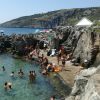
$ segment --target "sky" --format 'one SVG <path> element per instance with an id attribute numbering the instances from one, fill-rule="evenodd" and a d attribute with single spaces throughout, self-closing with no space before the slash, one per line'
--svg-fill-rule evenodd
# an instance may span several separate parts
<path id="1" fill-rule="evenodd" d="M 14 19 L 19 17 L 31 15 L 40 13 L 44 13 L 50 11 L 58 10 L 63 9 L 79 8 L 92 7 L 100 7 L 100 0 L 0 0 L 0 23 L 1 23 Z"/>

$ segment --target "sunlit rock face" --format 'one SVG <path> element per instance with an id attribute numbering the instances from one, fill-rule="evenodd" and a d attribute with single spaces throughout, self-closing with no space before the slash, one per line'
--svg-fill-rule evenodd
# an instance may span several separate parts
<path id="1" fill-rule="evenodd" d="M 98 68 L 93 68 L 95 67 L 87 69 L 81 71 L 79 75 L 77 75 L 75 79 L 75 83 L 72 90 L 71 95 L 70 97 L 66 98 L 66 100 L 100 100 L 100 66 L 96 67 Z"/>
<path id="2" fill-rule="evenodd" d="M 58 28 L 58 33 L 63 33 L 63 37 L 61 41 L 60 39 L 60 43 L 62 43 L 61 46 L 62 44 L 68 53 L 72 53 L 74 58 L 80 58 L 80 63 L 83 64 L 85 60 L 87 60 L 87 64 L 86 68 L 88 68 L 95 63 L 96 60 L 96 65 L 97 67 L 100 63 L 99 64 L 100 60 L 96 57 L 100 56 L 100 53 L 98 56 L 100 45 L 100 34 L 98 32 L 94 31 L 92 31 L 89 29 L 88 28 L 78 29 L 74 27 L 62 27 Z"/>
<path id="3" fill-rule="evenodd" d="M 74 52 L 74 56 L 77 57 L 79 57 L 80 56 L 82 63 L 86 58 L 89 62 L 91 59 L 91 50 L 92 46 L 91 43 L 91 37 L 90 33 L 84 31 L 79 39 L 78 43 L 77 44 L 76 48 Z"/>

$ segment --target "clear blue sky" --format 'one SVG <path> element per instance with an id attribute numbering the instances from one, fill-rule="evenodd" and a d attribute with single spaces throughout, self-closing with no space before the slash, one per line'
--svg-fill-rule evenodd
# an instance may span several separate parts
<path id="1" fill-rule="evenodd" d="M 100 0 L 0 0 L 0 23 L 11 20 L 12 19 L 17 18 L 23 16 L 32 15 L 34 14 L 46 12 L 56 10 L 62 9 L 77 8 L 92 7 L 100 7 Z"/>

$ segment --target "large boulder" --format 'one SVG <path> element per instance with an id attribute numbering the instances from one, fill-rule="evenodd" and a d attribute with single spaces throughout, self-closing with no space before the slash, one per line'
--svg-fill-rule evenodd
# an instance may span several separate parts
<path id="1" fill-rule="evenodd" d="M 100 100 L 100 66 L 96 67 L 98 68 L 93 68 L 95 67 L 87 69 L 81 71 L 79 75 L 77 75 L 75 79 L 75 83 L 72 90 L 71 95 L 67 98 L 64 100 Z"/>

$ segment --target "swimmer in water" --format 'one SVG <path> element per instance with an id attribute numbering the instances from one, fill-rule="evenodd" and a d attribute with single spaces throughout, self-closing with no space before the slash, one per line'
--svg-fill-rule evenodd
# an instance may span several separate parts
<path id="1" fill-rule="evenodd" d="M 12 77 L 14 77 L 14 72 L 13 72 L 9 75 Z"/>
<path id="2" fill-rule="evenodd" d="M 11 90 L 12 88 L 12 83 L 8 82 L 5 82 L 4 85 L 5 90 Z"/>
<path id="3" fill-rule="evenodd" d="M 50 100 L 55 100 L 55 96 L 51 96 Z"/>
<path id="4" fill-rule="evenodd" d="M 19 76 L 22 77 L 23 77 L 24 73 L 21 68 L 20 71 L 18 73 Z"/>
<path id="5" fill-rule="evenodd" d="M 3 66 L 2 65 L 2 70 L 5 71 L 5 67 Z"/>

